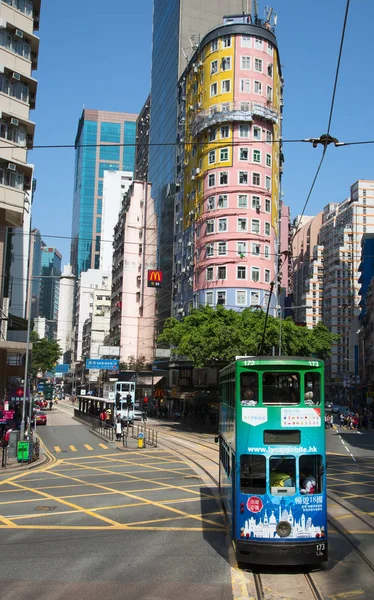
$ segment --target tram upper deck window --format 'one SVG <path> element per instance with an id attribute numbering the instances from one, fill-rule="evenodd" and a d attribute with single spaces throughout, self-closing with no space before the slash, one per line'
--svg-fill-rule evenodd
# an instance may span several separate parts
<path id="1" fill-rule="evenodd" d="M 311 372 L 309 373 L 305 373 L 304 386 L 305 387 L 304 394 L 304 400 L 305 404 L 313 406 L 320 405 L 321 401 L 321 384 L 320 373 L 316 372 Z"/>
<path id="2" fill-rule="evenodd" d="M 270 459 L 270 480 L 271 494 L 277 496 L 292 495 L 296 493 L 296 462 L 295 457 L 285 456 L 279 455 L 281 456 L 272 456 Z"/>
<path id="3" fill-rule="evenodd" d="M 252 406 L 257 405 L 259 397 L 259 393 L 258 374 L 253 372 L 245 373 L 246 372 L 240 374 L 240 402 L 242 406 Z"/>
<path id="4" fill-rule="evenodd" d="M 299 459 L 299 472 L 300 494 L 320 494 L 323 490 L 323 463 L 321 455 L 302 455 Z"/>
<path id="5" fill-rule="evenodd" d="M 259 455 L 240 455 L 240 488 L 242 493 L 247 494 L 266 494 L 266 460 L 265 456 Z"/>
<path id="6" fill-rule="evenodd" d="M 272 405 L 298 405 L 300 402 L 300 373 L 293 373 L 265 372 L 263 375 L 263 404 Z"/>

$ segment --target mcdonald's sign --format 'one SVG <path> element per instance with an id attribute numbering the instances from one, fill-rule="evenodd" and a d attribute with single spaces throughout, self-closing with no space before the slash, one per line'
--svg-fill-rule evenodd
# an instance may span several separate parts
<path id="1" fill-rule="evenodd" d="M 148 287 L 161 287 L 162 279 L 162 271 L 154 270 L 148 270 Z"/>

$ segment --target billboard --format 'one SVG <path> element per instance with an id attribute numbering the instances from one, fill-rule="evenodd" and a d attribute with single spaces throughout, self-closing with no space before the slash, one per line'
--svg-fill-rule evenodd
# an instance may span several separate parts
<path id="1" fill-rule="evenodd" d="M 118 360 L 108 359 L 86 359 L 86 369 L 90 369 L 109 370 L 109 371 L 118 370 Z"/>
<path id="2" fill-rule="evenodd" d="M 70 365 L 68 364 L 57 364 L 54 369 L 56 374 L 59 373 L 68 373 L 70 370 Z"/>
<path id="3" fill-rule="evenodd" d="M 120 354 L 120 347 L 118 346 L 104 346 L 104 345 L 99 347 L 99 354 L 102 356 L 114 356 L 118 357 Z"/>
<path id="4" fill-rule="evenodd" d="M 148 287 L 161 287 L 162 279 L 163 279 L 163 275 L 162 271 L 156 270 L 148 270 Z"/>

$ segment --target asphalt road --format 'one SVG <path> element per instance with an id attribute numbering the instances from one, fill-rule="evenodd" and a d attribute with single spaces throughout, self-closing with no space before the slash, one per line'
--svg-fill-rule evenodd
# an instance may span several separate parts
<path id="1" fill-rule="evenodd" d="M 1 555 L 0 586 L 2 600 L 26 599 L 31 600 L 86 600 L 120 599 L 165 600 L 179 598 L 198 600 L 228 600 L 232 598 L 232 587 L 223 519 L 212 493 L 192 470 L 173 453 L 156 449 L 142 454 L 137 451 L 121 452 L 109 443 L 105 443 L 71 418 L 69 409 L 54 409 L 48 416 L 48 425 L 38 430 L 54 461 L 43 469 L 0 478 L 0 551 Z"/>

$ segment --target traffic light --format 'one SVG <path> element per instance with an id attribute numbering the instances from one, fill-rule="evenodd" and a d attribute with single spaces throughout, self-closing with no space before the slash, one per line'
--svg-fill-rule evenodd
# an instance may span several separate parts
<path id="1" fill-rule="evenodd" d="M 119 409 L 120 407 L 120 402 L 121 396 L 120 392 L 117 392 L 116 395 L 116 408 Z"/>
<path id="2" fill-rule="evenodd" d="M 127 408 L 131 408 L 132 404 L 132 399 L 131 394 L 127 394 L 126 398 L 127 402 Z"/>

